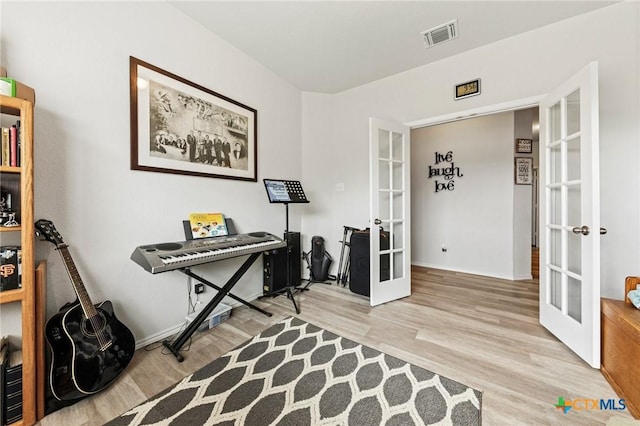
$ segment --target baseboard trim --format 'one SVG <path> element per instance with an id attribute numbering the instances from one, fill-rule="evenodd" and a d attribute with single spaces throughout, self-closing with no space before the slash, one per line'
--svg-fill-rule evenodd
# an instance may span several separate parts
<path id="1" fill-rule="evenodd" d="M 184 327 L 186 327 L 186 320 L 184 320 L 182 322 L 157 333 L 144 337 L 141 339 L 136 340 L 136 350 L 143 348 L 151 344 L 160 342 L 181 332 Z M 243 305 L 241 303 L 227 297 L 221 302 L 235 308 Z M 258 297 L 262 295 L 262 293 L 257 293 L 244 300 L 252 302 L 258 299 Z M 190 313 L 186 313 L 182 318 L 184 319 L 184 317 Z"/>
<path id="2" fill-rule="evenodd" d="M 442 270 L 467 274 L 476 275 L 494 278 L 507 280 L 514 281 L 518 281 L 523 280 L 532 279 L 531 275 L 524 277 L 519 277 L 503 275 L 492 274 L 485 271 L 479 271 L 456 268 L 444 267 L 446 266 L 417 262 L 413 261 L 411 265 L 423 267 Z"/>

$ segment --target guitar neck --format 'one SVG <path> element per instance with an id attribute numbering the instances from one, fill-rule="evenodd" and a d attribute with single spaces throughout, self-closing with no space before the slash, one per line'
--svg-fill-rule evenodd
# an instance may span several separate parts
<path id="1" fill-rule="evenodd" d="M 98 314 L 88 294 L 73 260 L 67 245 L 59 245 L 58 249 L 62 258 L 76 294 L 80 302 L 86 318 L 91 318 Z"/>

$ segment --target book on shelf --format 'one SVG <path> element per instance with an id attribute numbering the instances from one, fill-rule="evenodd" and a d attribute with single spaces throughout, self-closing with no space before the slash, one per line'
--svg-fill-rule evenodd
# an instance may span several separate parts
<path id="1" fill-rule="evenodd" d="M 11 424 L 22 419 L 22 407 L 23 403 L 22 392 L 22 383 L 23 385 L 22 374 L 23 370 L 22 365 L 22 350 L 9 351 L 9 361 L 5 368 L 5 386 L 4 390 L 5 398 L 5 424 Z"/>
<path id="2" fill-rule="evenodd" d="M 0 291 L 14 290 L 20 288 L 21 284 L 21 248 L 18 246 L 0 246 Z"/>
<path id="3" fill-rule="evenodd" d="M 9 346 L 7 337 L 4 336 L 0 338 L 0 425 L 7 425 L 6 418 L 5 390 L 6 378 L 6 369 L 8 365 L 9 361 Z"/>
<path id="4" fill-rule="evenodd" d="M 14 124 L 10 129 L 9 127 L 10 154 L 9 165 L 13 167 L 17 167 L 18 163 L 18 147 L 17 145 L 18 141 L 17 128 Z"/>
<path id="5" fill-rule="evenodd" d="M 20 163 L 21 133 L 20 122 L 18 119 L 15 124 L 10 127 L 2 127 L 1 130 L 0 165 L 5 166 L 18 167 Z"/>
<path id="6" fill-rule="evenodd" d="M 10 166 L 10 135 L 9 128 L 4 128 L 4 127 L 0 129 L 2 133 L 1 144 L 1 166 Z"/>
<path id="7" fill-rule="evenodd" d="M 193 239 L 222 236 L 228 235 L 228 232 L 223 213 L 191 213 L 189 216 L 189 221 Z"/>
<path id="8" fill-rule="evenodd" d="M 17 120 L 15 126 L 16 130 L 17 148 L 16 153 L 17 151 L 17 158 L 16 165 L 17 167 L 21 166 L 21 144 L 22 146 L 21 139 L 22 135 L 20 123 L 20 120 Z"/>

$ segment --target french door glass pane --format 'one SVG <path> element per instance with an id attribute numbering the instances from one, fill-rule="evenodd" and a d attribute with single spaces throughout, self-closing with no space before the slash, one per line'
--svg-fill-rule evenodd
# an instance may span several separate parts
<path id="1" fill-rule="evenodd" d="M 551 131 L 551 140 L 548 142 L 554 142 L 560 140 L 561 136 L 561 106 L 560 101 L 551 107 L 549 111 L 550 115 L 549 127 Z"/>
<path id="2" fill-rule="evenodd" d="M 568 315 L 580 323 L 582 318 L 581 299 L 582 301 L 582 283 L 578 280 L 568 276 L 567 300 L 568 306 Z"/>
<path id="3" fill-rule="evenodd" d="M 549 257 L 550 264 L 558 267 L 562 267 L 562 246 L 561 241 L 562 235 L 562 231 L 558 229 L 550 229 L 550 238 Z"/>
<path id="4" fill-rule="evenodd" d="M 578 136 L 567 141 L 567 179 L 570 181 L 575 180 L 579 180 L 581 177 L 581 165 L 580 161 L 581 155 L 580 137 Z"/>
<path id="5" fill-rule="evenodd" d="M 550 270 L 549 283 L 549 290 L 550 304 L 555 307 L 561 310 L 562 306 L 562 292 L 561 275 L 558 271 Z"/>
<path id="6" fill-rule="evenodd" d="M 379 178 L 379 188 L 382 190 L 386 190 L 390 189 L 390 179 L 391 179 L 390 175 L 389 162 L 385 160 L 379 160 L 378 168 Z"/>
<path id="7" fill-rule="evenodd" d="M 380 283 L 389 282 L 391 278 L 390 269 L 390 255 L 388 252 L 380 255 Z"/>
<path id="8" fill-rule="evenodd" d="M 395 223 L 393 226 L 393 231 L 391 237 L 391 247 L 394 249 L 400 249 L 404 248 L 404 223 Z"/>
<path id="9" fill-rule="evenodd" d="M 379 153 L 378 158 L 383 159 L 390 159 L 390 132 L 386 130 L 380 129 L 378 130 L 379 146 Z"/>
<path id="10" fill-rule="evenodd" d="M 575 234 L 571 231 L 568 235 L 568 262 L 567 269 L 572 272 L 581 276 L 582 272 L 581 260 L 582 256 L 582 242 L 584 237 L 580 234 Z"/>
<path id="11" fill-rule="evenodd" d="M 549 183 L 558 183 L 562 181 L 562 172 L 561 143 L 553 146 L 548 149 L 549 163 L 549 168 L 550 178 Z"/>
<path id="12" fill-rule="evenodd" d="M 404 272 L 403 268 L 404 262 L 403 263 L 404 257 L 404 251 L 400 251 L 402 252 L 397 252 L 393 254 L 393 278 L 395 279 L 404 277 Z"/>
<path id="13" fill-rule="evenodd" d="M 391 201 L 390 196 L 392 194 L 388 191 L 379 191 L 379 206 L 378 217 L 382 222 L 387 222 L 391 219 L 390 202 Z"/>
<path id="14" fill-rule="evenodd" d="M 404 190 L 404 181 L 403 177 L 404 173 L 404 164 L 400 162 L 393 162 L 391 166 L 392 168 L 392 189 L 397 190 Z"/>
<path id="15" fill-rule="evenodd" d="M 582 222 L 581 213 L 581 185 L 571 185 L 567 187 L 567 224 L 572 227 L 581 226 Z"/>
<path id="16" fill-rule="evenodd" d="M 391 159 L 397 161 L 404 161 L 403 142 L 403 134 L 394 132 L 392 134 L 392 144 Z"/>
<path id="17" fill-rule="evenodd" d="M 391 219 L 398 220 L 402 220 L 404 213 L 403 209 L 404 205 L 404 193 L 393 192 L 393 208 L 392 215 Z"/>
<path id="18" fill-rule="evenodd" d="M 580 115 L 580 90 L 578 89 L 570 94 L 567 98 L 567 135 L 571 135 L 581 130 Z"/>
<path id="19" fill-rule="evenodd" d="M 557 187 L 558 188 L 552 188 L 549 190 L 550 194 L 549 199 L 550 204 L 549 221 L 550 224 L 558 225 L 562 225 L 561 205 L 562 199 L 562 195 L 561 188 Z"/>

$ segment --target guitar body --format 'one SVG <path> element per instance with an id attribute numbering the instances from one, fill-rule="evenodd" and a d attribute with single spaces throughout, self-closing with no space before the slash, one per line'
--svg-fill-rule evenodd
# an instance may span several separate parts
<path id="1" fill-rule="evenodd" d="M 69 251 L 60 234 L 50 220 L 42 219 L 35 222 L 36 234 L 55 245 L 62 258 L 77 297 L 76 303 L 67 304 L 46 323 L 45 335 L 51 350 L 51 366 L 49 374 L 50 391 L 58 401 L 74 401 L 100 391 L 112 383 L 131 361 L 135 351 L 135 340 L 131 331 L 116 318 L 111 302 L 107 301 L 96 305 L 92 303 Z"/>
<path id="2" fill-rule="evenodd" d="M 50 387 L 55 398 L 62 401 L 79 399 L 100 391 L 112 383 L 131 361 L 135 351 L 135 340 L 130 330 L 116 318 L 110 300 L 94 306 L 96 313 L 89 321 L 86 317 L 80 302 L 54 315 L 46 324 L 45 333 L 47 341 L 51 349 Z"/>

